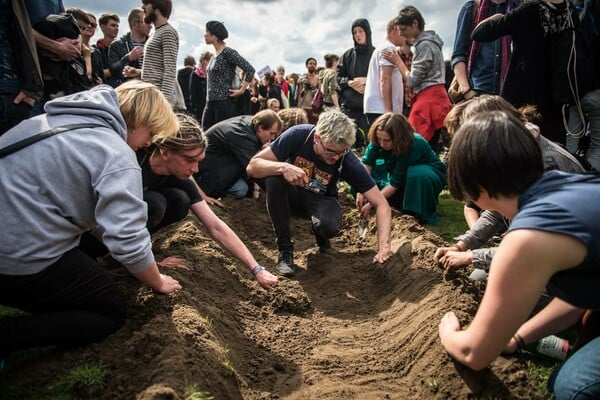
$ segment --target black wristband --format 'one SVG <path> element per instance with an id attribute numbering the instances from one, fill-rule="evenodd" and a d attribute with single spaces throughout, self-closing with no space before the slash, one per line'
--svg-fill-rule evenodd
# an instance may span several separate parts
<path id="1" fill-rule="evenodd" d="M 517 350 L 520 351 L 524 349 L 526 344 L 525 343 L 522 337 L 517 333 L 515 333 L 513 337 L 513 338 L 515 341 L 517 346 Z"/>

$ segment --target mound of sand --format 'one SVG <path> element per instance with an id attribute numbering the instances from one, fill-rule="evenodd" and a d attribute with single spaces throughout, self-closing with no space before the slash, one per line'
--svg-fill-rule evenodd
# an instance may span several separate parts
<path id="1" fill-rule="evenodd" d="M 476 373 L 453 362 L 441 347 L 437 332 L 440 318 L 448 310 L 454 310 L 465 325 L 474 314 L 483 289 L 479 283 L 469 281 L 465 270 L 445 275 L 432 261 L 433 253 L 442 240 L 407 216 L 394 215 L 392 232 L 394 256 L 383 266 L 370 264 L 376 247 L 374 220 L 367 238 L 361 241 L 357 235 L 357 214 L 348 202 L 342 234 L 332 241 L 334 253 L 318 254 L 306 220 L 293 220 L 297 274 L 291 279 L 282 279 L 277 287 L 269 291 L 262 289 L 243 265 L 223 252 L 192 217 L 155 235 L 154 246 L 158 258 L 175 255 L 189 259 L 191 270 L 167 270 L 184 286 L 180 292 L 165 296 L 143 287 L 122 268 L 115 266 L 109 268 L 130 298 L 129 318 L 124 328 L 100 343 L 37 363 L 12 373 L 34 385 L 45 385 L 75 365 L 101 363 L 108 369 L 107 384 L 97 395 L 104 399 L 183 399 L 190 390 L 208 392 L 216 399 L 351 399 L 508 398 L 533 399 L 544 397 L 528 379 L 524 360 L 514 357 L 500 357 L 486 370 Z M 238 234 L 260 262 L 272 271 L 277 257 L 272 230 L 263 199 L 226 200 L 227 210 L 215 210 Z"/>

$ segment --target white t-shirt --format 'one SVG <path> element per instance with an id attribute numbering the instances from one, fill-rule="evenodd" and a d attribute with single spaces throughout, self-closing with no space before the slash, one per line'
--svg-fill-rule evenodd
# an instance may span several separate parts
<path id="1" fill-rule="evenodd" d="M 399 70 L 382 56 L 382 51 L 386 50 L 397 51 L 396 47 L 386 39 L 385 42 L 374 51 L 370 60 L 363 101 L 364 113 L 382 114 L 385 112 L 383 99 L 380 87 L 381 68 L 384 66 L 393 66 L 392 79 L 392 104 L 394 112 L 402 112 L 403 106 L 403 81 Z"/>

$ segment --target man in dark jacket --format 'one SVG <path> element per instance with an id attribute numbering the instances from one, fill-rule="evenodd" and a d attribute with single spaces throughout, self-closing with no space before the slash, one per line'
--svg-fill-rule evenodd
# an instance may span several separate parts
<path id="1" fill-rule="evenodd" d="M 251 158 L 266 144 L 277 137 L 281 133 L 282 121 L 273 110 L 263 110 L 253 116 L 245 115 L 231 118 L 217 123 L 206 131 L 206 135 L 208 143 L 206 150 L 206 157 L 199 164 L 199 172 L 194 175 L 195 180 L 204 192 L 206 201 L 213 201 L 209 198 L 224 196 L 227 192 L 238 198 L 246 196 L 249 190 L 246 173 L 246 168 Z"/>
<path id="2" fill-rule="evenodd" d="M 150 31 L 151 25 L 144 22 L 144 11 L 140 8 L 134 8 L 129 12 L 128 21 L 130 32 L 113 42 L 110 46 L 108 53 L 111 76 L 120 82 L 127 80 L 123 75 L 123 69 L 127 66 L 133 67 L 141 71 L 142 65 L 144 45 L 148 37 Z"/>
<path id="3" fill-rule="evenodd" d="M 337 68 L 337 78 L 340 89 L 340 94 L 342 111 L 356 123 L 357 127 L 356 141 L 354 146 L 360 148 L 365 146 L 364 137 L 368 130 L 368 124 L 363 109 L 363 98 L 370 58 L 374 50 L 371 38 L 371 30 L 370 25 L 367 19 L 357 19 L 352 24 L 351 30 L 354 43 L 354 47 L 347 50 L 342 56 Z"/>

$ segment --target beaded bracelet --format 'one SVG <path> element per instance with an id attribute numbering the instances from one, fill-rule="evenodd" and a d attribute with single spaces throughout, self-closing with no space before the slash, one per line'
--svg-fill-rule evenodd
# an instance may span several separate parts
<path id="1" fill-rule="evenodd" d="M 264 266 L 258 265 L 251 269 L 251 273 L 255 276 L 261 271 L 265 270 Z"/>

